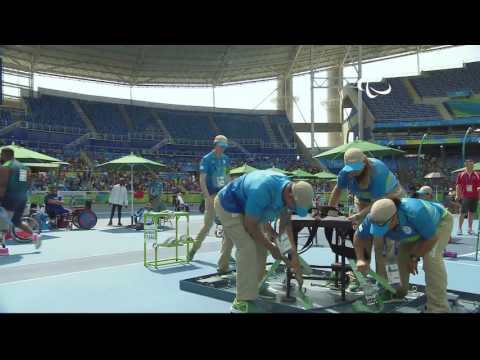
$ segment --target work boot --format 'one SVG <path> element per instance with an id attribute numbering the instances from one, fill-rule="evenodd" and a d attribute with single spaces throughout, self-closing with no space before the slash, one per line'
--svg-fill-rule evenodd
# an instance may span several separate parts
<path id="1" fill-rule="evenodd" d="M 261 312 L 258 308 L 254 303 L 253 301 L 240 301 L 235 298 L 234 302 L 232 304 L 230 312 L 233 313 L 257 313 Z"/>

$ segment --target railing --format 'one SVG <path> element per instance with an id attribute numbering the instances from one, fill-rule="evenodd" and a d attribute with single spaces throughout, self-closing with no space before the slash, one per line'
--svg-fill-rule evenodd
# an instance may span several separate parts
<path id="1" fill-rule="evenodd" d="M 148 131 L 150 132 L 132 132 L 128 133 L 129 138 L 132 140 L 161 140 L 165 139 L 165 135 L 161 133 L 152 132 Z"/>
<path id="2" fill-rule="evenodd" d="M 58 125 L 44 124 L 27 121 L 21 121 L 21 127 L 27 129 L 45 131 L 58 133 L 71 134 L 84 134 L 88 132 L 88 129 L 84 128 L 64 126 L 62 125 Z"/>

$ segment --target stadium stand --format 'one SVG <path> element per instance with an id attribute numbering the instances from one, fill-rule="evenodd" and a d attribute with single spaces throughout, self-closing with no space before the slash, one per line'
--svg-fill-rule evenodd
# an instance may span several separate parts
<path id="1" fill-rule="evenodd" d="M 287 167 L 289 163 L 296 160 L 297 154 L 294 143 L 293 128 L 284 114 L 276 114 L 267 116 L 278 144 L 273 144 L 263 121 L 265 114 L 260 111 L 256 113 L 211 111 L 203 111 L 153 107 L 114 103 L 82 99 L 73 99 L 66 97 L 43 94 L 23 98 L 28 110 L 20 119 L 24 121 L 22 125 L 1 136 L 4 143 L 14 141 L 34 149 L 62 158 L 62 153 L 74 153 L 83 150 L 93 159 L 97 158 L 97 154 L 101 154 L 100 158 L 107 160 L 130 153 L 132 151 L 166 163 L 178 163 L 181 170 L 190 171 L 205 153 L 211 150 L 213 137 L 221 132 L 232 140 L 228 153 L 232 159 L 239 162 L 257 160 L 269 166 Z M 0 127 L 5 127 L 14 122 L 11 111 L 2 109 L 0 113 Z M 92 134 L 79 111 L 83 111 L 98 133 Z M 74 106 L 74 100 L 80 105 L 80 110 Z M 166 129 L 172 138 L 168 137 L 162 129 Z"/>
<path id="2" fill-rule="evenodd" d="M 122 115 L 116 104 L 105 103 L 90 101 L 79 101 L 80 105 L 94 125 L 97 131 L 101 133 L 114 134 L 128 134 L 128 128 Z"/>
<path id="3" fill-rule="evenodd" d="M 475 93 L 480 93 L 480 62 L 466 63 L 463 68 L 447 69 L 443 70 L 429 71 L 422 74 L 422 76 L 410 79 L 411 82 L 420 97 L 448 97 L 452 92 L 465 91 L 472 91 Z"/>
<path id="4" fill-rule="evenodd" d="M 155 119 L 149 110 L 143 107 L 137 106 L 126 105 L 125 108 L 127 112 L 131 119 L 134 119 L 133 124 L 134 130 L 137 132 L 159 132 L 158 125 Z"/>
<path id="5" fill-rule="evenodd" d="M 24 98 L 25 102 L 29 108 L 29 115 L 27 115 L 26 120 L 40 126 L 45 125 L 52 127 L 74 127 L 84 129 L 86 129 L 85 124 L 69 99 L 54 96 L 43 95 L 37 98 L 33 97 Z"/>
<path id="6" fill-rule="evenodd" d="M 363 100 L 370 110 L 376 121 L 388 121 L 406 119 L 418 119 L 439 118 L 441 117 L 439 113 L 433 105 L 415 104 L 412 98 L 405 87 L 400 78 L 390 78 L 392 79 L 387 79 L 383 82 L 370 83 L 370 87 L 383 90 L 387 88 L 386 81 L 391 85 L 392 89 L 391 93 L 387 96 L 378 96 L 371 100 L 364 91 L 363 96 Z"/>

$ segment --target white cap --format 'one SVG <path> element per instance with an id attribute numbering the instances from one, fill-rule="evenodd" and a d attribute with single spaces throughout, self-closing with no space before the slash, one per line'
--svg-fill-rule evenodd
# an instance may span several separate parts
<path id="1" fill-rule="evenodd" d="M 422 186 L 417 192 L 418 194 L 427 195 L 432 195 L 433 193 L 433 189 L 429 186 Z"/>
<path id="2" fill-rule="evenodd" d="M 360 149 L 356 148 L 350 148 L 345 152 L 344 157 L 344 161 L 345 165 L 343 169 L 341 170 L 348 172 L 364 170 L 363 169 L 365 165 L 365 162 L 364 162 L 367 157 L 365 155 Z"/>
<path id="3" fill-rule="evenodd" d="M 297 210 L 298 215 L 304 217 L 312 206 L 313 196 L 314 198 L 314 192 L 312 186 L 307 182 L 303 181 L 293 182 L 292 189 L 292 193 L 295 203 Z"/>

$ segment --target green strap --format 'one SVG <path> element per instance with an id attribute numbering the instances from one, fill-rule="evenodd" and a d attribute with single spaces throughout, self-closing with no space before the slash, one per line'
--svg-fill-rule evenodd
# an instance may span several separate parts
<path id="1" fill-rule="evenodd" d="M 351 267 L 353 272 L 359 283 L 362 288 L 365 286 L 367 281 L 364 275 L 360 272 L 357 269 L 355 260 L 351 259 L 349 259 L 349 263 Z"/>
<path id="2" fill-rule="evenodd" d="M 368 274 L 369 275 L 375 279 L 382 287 L 393 294 L 396 294 L 396 289 L 391 286 L 386 279 L 385 279 L 376 273 L 370 270 Z M 354 274 L 359 282 L 361 287 L 363 288 L 366 283 L 366 279 L 364 275 L 360 272 L 357 269 L 355 260 L 349 258 L 349 262 Z"/>
<path id="3" fill-rule="evenodd" d="M 386 279 L 383 278 L 383 277 L 372 271 L 370 271 L 369 274 L 371 276 L 385 289 L 393 294 L 396 294 L 396 289 L 391 286 Z"/>
<path id="4" fill-rule="evenodd" d="M 268 272 L 266 273 L 259 286 L 259 292 L 265 289 L 269 278 L 272 277 L 277 270 L 282 260 L 276 260 L 271 266 Z M 310 297 L 303 292 L 302 289 L 298 289 L 298 295 L 299 299 L 303 302 L 303 306 L 305 310 L 309 310 L 313 308 L 313 302 Z M 311 267 L 299 256 L 299 260 L 302 268 L 306 274 L 310 274 L 314 272 Z"/>
<path id="5" fill-rule="evenodd" d="M 299 255 L 298 254 L 299 261 L 304 274 L 309 275 L 311 275 L 313 272 L 313 270 L 303 258 Z"/>
<path id="6" fill-rule="evenodd" d="M 309 310 L 313 308 L 313 302 L 310 297 L 305 294 L 302 290 L 303 289 L 299 289 L 298 292 L 299 297 L 303 304 L 305 310 Z"/>
<path id="7" fill-rule="evenodd" d="M 281 262 L 281 260 L 275 260 L 275 261 L 271 266 L 269 270 L 265 275 L 260 284 L 259 287 L 260 290 L 264 290 L 265 289 L 267 280 L 275 273 L 279 266 Z"/>
<path id="8" fill-rule="evenodd" d="M 383 311 L 384 307 L 383 303 L 381 300 L 377 300 L 378 305 L 370 307 L 364 304 L 362 300 L 356 300 L 352 305 L 353 310 L 356 312 L 377 313 L 379 313 Z"/>

